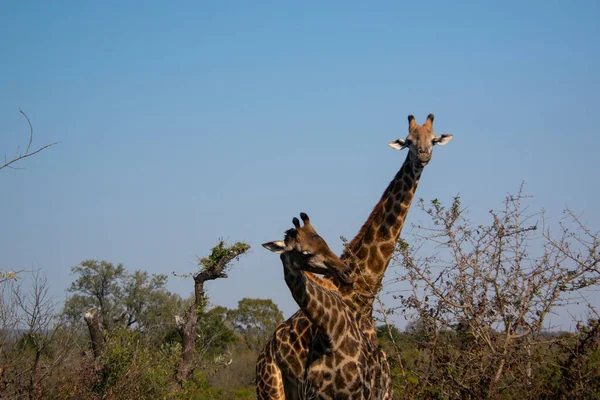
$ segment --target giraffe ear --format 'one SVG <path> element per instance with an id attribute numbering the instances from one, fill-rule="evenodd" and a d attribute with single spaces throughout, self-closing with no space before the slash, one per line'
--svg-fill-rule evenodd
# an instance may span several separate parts
<path id="1" fill-rule="evenodd" d="M 443 134 L 436 136 L 433 140 L 433 144 L 442 146 L 448 143 L 453 137 L 453 135 L 451 134 Z"/>
<path id="2" fill-rule="evenodd" d="M 399 150 L 401 150 L 408 146 L 407 145 L 406 141 L 403 139 L 397 139 L 395 140 L 390 142 L 388 145 L 394 149 Z"/>
<path id="3" fill-rule="evenodd" d="M 272 252 L 280 254 L 280 253 L 284 252 L 285 248 L 285 244 L 284 241 L 278 240 L 280 241 L 274 241 L 261 244 L 264 248 Z"/>

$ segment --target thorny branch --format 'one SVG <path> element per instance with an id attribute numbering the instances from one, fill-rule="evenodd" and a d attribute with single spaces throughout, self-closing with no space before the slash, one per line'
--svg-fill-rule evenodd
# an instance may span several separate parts
<path id="1" fill-rule="evenodd" d="M 584 298 L 583 289 L 597 286 L 600 281 L 600 242 L 598 234 L 586 228 L 579 216 L 567 208 L 561 223 L 551 231 L 545 212 L 530 213 L 525 203 L 528 198 L 522 184 L 516 195 L 508 195 L 501 210 L 490 210 L 491 224 L 474 225 L 457 196 L 447 208 L 437 200 L 426 203 L 421 200 L 419 206 L 429 218 L 430 224 L 415 225 L 414 245 L 408 246 L 403 240 L 398 243 L 396 262 L 401 268 L 395 283 L 403 282 L 412 288 L 407 295 L 393 295 L 401 303 L 395 309 L 419 322 L 419 346 L 428 354 L 418 367 L 404 365 L 408 374 L 419 377 L 420 384 L 437 388 L 450 397 L 475 398 L 493 397 L 498 393 L 527 381 L 530 386 L 532 360 L 540 346 L 548 346 L 546 318 L 559 309 Z M 590 332 L 598 332 L 597 323 L 591 323 Z M 527 379 L 518 380 L 518 373 L 526 374 Z M 420 256 L 418 252 L 427 252 L 429 256 Z"/>

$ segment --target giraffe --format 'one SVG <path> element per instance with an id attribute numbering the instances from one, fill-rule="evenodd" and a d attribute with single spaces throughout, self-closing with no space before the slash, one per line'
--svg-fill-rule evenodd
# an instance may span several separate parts
<path id="1" fill-rule="evenodd" d="M 335 276 L 346 270 L 347 266 L 330 250 L 326 242 L 317 234 L 308 216 L 301 212 L 302 226 L 297 218 L 293 219 L 294 228 L 286 231 L 284 241 L 273 241 L 262 245 L 269 250 L 280 254 L 284 267 L 284 277 L 294 299 L 314 326 L 318 327 L 317 338 L 324 350 L 317 352 L 318 359 L 312 360 L 312 354 L 308 353 L 308 359 L 312 361 L 304 372 L 303 380 L 294 392 L 276 393 L 282 388 L 280 375 L 273 376 L 271 381 L 262 381 L 257 390 L 259 398 L 268 398 L 272 389 L 279 398 L 344 399 L 392 399 L 389 367 L 385 353 L 360 329 L 353 314 L 344 303 L 336 287 L 311 273 L 321 273 L 327 276 Z M 269 363 L 274 357 L 258 359 L 258 364 Z M 264 365 L 269 369 L 277 370 L 277 365 Z M 302 365 L 297 364 L 298 370 L 303 370 Z"/>
<path id="2" fill-rule="evenodd" d="M 340 259 L 350 266 L 349 276 L 338 287 L 346 304 L 357 314 L 360 324 L 373 340 L 378 341 L 372 319 L 374 299 L 381 286 L 384 275 L 395 249 L 424 168 L 431 160 L 433 147 L 437 145 L 442 146 L 447 144 L 454 135 L 448 134 L 435 135 L 433 127 L 434 115 L 429 113 L 423 126 L 418 125 L 413 115 L 408 116 L 408 136 L 404 139 L 397 139 L 389 143 L 390 147 L 397 150 L 408 149 L 408 154 L 402 166 L 388 186 L 357 235 L 346 247 Z M 348 281 L 353 281 L 352 285 L 347 284 Z"/>
<path id="3" fill-rule="evenodd" d="M 338 289 L 344 302 L 354 314 L 360 327 L 371 339 L 373 343 L 377 343 L 375 328 L 372 321 L 373 303 L 394 250 L 418 184 L 422 171 L 431 159 L 433 146 L 446 144 L 454 137 L 449 134 L 435 135 L 433 128 L 434 114 L 429 114 L 424 124 L 419 126 L 412 115 L 408 116 L 408 136 L 404 139 L 398 139 L 390 142 L 389 146 L 397 150 L 408 149 L 407 157 L 356 236 L 346 247 L 340 259 L 349 265 L 350 270 L 344 272 L 347 279 L 343 280 L 334 275 L 326 276 L 321 283 L 327 287 L 334 287 Z M 263 380 L 269 380 L 271 375 L 283 376 L 281 388 L 273 394 L 262 398 L 279 399 L 278 394 L 284 392 L 283 381 L 287 387 L 299 384 L 302 372 L 298 370 L 298 365 L 305 366 L 309 364 L 308 353 L 315 354 L 316 350 L 323 347 L 315 340 L 317 330 L 301 308 L 286 321 L 278 326 L 259 358 L 272 357 L 272 362 L 257 364 L 256 377 L 257 388 Z M 274 365 L 272 369 L 263 368 L 267 365 Z"/>

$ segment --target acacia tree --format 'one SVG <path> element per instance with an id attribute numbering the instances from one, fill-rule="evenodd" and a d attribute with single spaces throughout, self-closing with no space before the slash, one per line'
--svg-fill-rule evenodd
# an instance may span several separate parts
<path id="1" fill-rule="evenodd" d="M 283 320 L 283 315 L 276 304 L 270 299 L 258 299 L 244 298 L 238 302 L 238 306 L 236 310 L 231 310 L 229 318 L 233 321 L 235 329 L 241 334 L 246 344 L 249 349 L 257 352 L 261 350 L 270 336 L 272 335 L 275 329 Z"/>
<path id="2" fill-rule="evenodd" d="M 78 276 L 67 291 L 74 293 L 65 303 L 63 317 L 72 325 L 79 325 L 82 316 L 87 325 L 89 332 L 94 358 L 99 357 L 105 346 L 106 335 L 110 335 L 115 328 L 138 329 L 153 337 L 162 336 L 169 330 L 167 318 L 182 308 L 184 303 L 179 295 L 166 291 L 167 276 L 163 275 L 150 275 L 145 271 L 135 271 L 130 274 L 122 264 L 115 265 L 106 261 L 85 260 L 80 265 L 73 267 L 72 272 Z"/>
<path id="3" fill-rule="evenodd" d="M 228 314 L 232 311 L 222 306 L 216 306 L 208 310 L 198 310 L 198 318 L 196 332 L 196 343 L 195 347 L 199 357 L 202 358 L 208 353 L 221 353 L 225 351 L 227 346 L 235 342 L 236 338 L 234 331 L 228 321 Z"/>
<path id="4" fill-rule="evenodd" d="M 165 307 L 177 307 L 182 302 L 179 296 L 166 291 L 167 276 L 160 274 L 149 275 L 146 271 L 137 270 L 130 274 L 122 264 L 115 265 L 107 261 L 85 260 L 79 265 L 72 268 L 72 273 L 78 276 L 67 291 L 74 293 L 65 303 L 64 314 L 72 321 L 79 321 L 85 312 L 92 308 L 97 308 L 103 329 L 110 331 L 114 326 L 130 328 L 135 326 L 146 331 L 159 329 L 160 321 Z"/>
<path id="5" fill-rule="evenodd" d="M 79 321 L 85 312 L 90 308 L 97 308 L 104 329 L 111 329 L 115 322 L 125 316 L 122 308 L 123 286 L 127 273 L 122 263 L 115 265 L 107 261 L 86 260 L 71 268 L 71 273 L 78 276 L 67 290 L 73 294 L 65 303 L 64 313 L 74 321 Z"/>
<path id="6" fill-rule="evenodd" d="M 194 296 L 192 304 L 189 307 L 184 316 L 176 315 L 175 322 L 178 331 L 182 339 L 182 348 L 181 361 L 178 370 L 178 379 L 181 384 L 188 379 L 195 367 L 194 362 L 194 354 L 197 334 L 196 331 L 199 313 L 203 312 L 206 306 L 207 300 L 204 286 L 205 282 L 221 278 L 227 278 L 227 270 L 231 267 L 231 263 L 247 252 L 251 248 L 247 243 L 239 242 L 229 246 L 221 239 L 212 249 L 209 256 L 197 259 L 200 269 L 198 273 L 187 275 L 193 278 L 194 282 Z"/>
<path id="7" fill-rule="evenodd" d="M 182 305 L 182 300 L 180 296 L 166 291 L 167 276 L 162 274 L 156 274 L 150 275 L 145 271 L 138 270 L 126 276 L 123 282 L 123 305 L 125 316 L 123 323 L 128 328 L 134 326 L 138 326 L 146 332 L 160 330 L 162 325 L 166 320 L 168 316 L 163 313 L 167 309 L 178 308 Z"/>
<path id="8" fill-rule="evenodd" d="M 402 240 L 398 243 L 397 262 L 401 268 L 396 283 L 407 282 L 410 287 L 407 293 L 395 293 L 394 297 L 400 301 L 400 306 L 389 311 L 403 313 L 419 320 L 418 348 L 423 350 L 423 358 L 407 372 L 400 358 L 397 363 L 401 368 L 405 386 L 410 386 L 410 377 L 421 386 L 446 398 L 490 398 L 510 390 L 526 399 L 525 392 L 540 393 L 543 388 L 535 387 L 534 368 L 540 360 L 541 344 L 547 345 L 549 340 L 544 334 L 549 314 L 582 299 L 585 289 L 598 284 L 600 280 L 600 242 L 597 234 L 586 228 L 576 214 L 567 209 L 555 233 L 550 227 L 544 213 L 528 214 L 522 185 L 517 194 L 508 196 L 501 211 L 490 211 L 491 223 L 478 225 L 473 223 L 457 196 L 448 207 L 435 200 L 428 204 L 421 200 L 418 207 L 430 218 L 430 224 L 417 224 L 412 247 Z"/>

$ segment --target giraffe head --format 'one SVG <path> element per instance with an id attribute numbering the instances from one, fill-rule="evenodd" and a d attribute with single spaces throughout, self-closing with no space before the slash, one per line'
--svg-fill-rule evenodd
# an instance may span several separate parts
<path id="1" fill-rule="evenodd" d="M 400 150 L 408 147 L 410 156 L 414 161 L 418 163 L 423 167 L 431 160 L 433 145 L 445 145 L 452 139 L 453 135 L 447 134 L 435 135 L 433 127 L 434 115 L 430 113 L 422 126 L 417 124 L 413 115 L 408 115 L 409 127 L 409 133 L 406 139 L 398 139 L 389 143 L 389 146 L 395 149 Z"/>
<path id="2" fill-rule="evenodd" d="M 287 230 L 283 241 L 273 241 L 262 244 L 262 246 L 271 251 L 280 254 L 284 264 L 296 269 L 321 274 L 335 278 L 346 284 L 352 284 L 352 280 L 349 267 L 338 258 L 331 250 L 323 238 L 314 229 L 307 214 L 301 212 L 300 216 L 304 224 L 302 227 L 299 220 L 295 217 L 293 219 L 294 228 Z"/>

